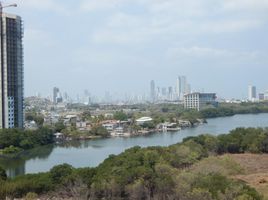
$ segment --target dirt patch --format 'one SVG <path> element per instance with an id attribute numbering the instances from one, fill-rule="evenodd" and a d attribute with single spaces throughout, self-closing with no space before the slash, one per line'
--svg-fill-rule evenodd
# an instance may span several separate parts
<path id="1" fill-rule="evenodd" d="M 234 176 L 235 179 L 238 179 L 244 181 L 250 185 L 250 186 L 255 188 L 258 192 L 264 195 L 264 198 L 268 200 L 268 154 L 234 154 L 229 156 L 235 161 L 240 164 L 241 167 L 245 169 L 245 173 L 238 175 Z"/>
<path id="2" fill-rule="evenodd" d="M 267 173 L 268 171 L 268 154 L 232 154 L 234 155 L 229 155 L 244 168 L 246 169 L 248 173 Z"/>

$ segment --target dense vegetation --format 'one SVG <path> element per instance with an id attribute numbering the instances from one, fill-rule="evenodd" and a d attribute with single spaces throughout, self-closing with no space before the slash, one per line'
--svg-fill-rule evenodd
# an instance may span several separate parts
<path id="1" fill-rule="evenodd" d="M 210 108 L 203 110 L 200 112 L 203 117 L 206 118 L 222 117 L 227 116 L 231 116 L 237 114 L 251 114 L 264 113 L 268 113 L 268 104 L 267 102 L 253 103 L 248 102 L 248 103 L 235 104 L 225 103 L 219 104 L 221 105 L 217 108 Z"/>
<path id="2" fill-rule="evenodd" d="M 40 128 L 40 129 L 33 131 L 29 130 L 11 129 L 1 129 L 0 132 L 0 153 L 4 154 L 8 154 L 17 153 L 23 150 L 25 150 L 33 148 L 39 146 L 48 144 L 53 143 L 53 135 L 52 130 L 51 130 L 47 128 Z"/>
<path id="3" fill-rule="evenodd" d="M 143 106 L 138 106 L 139 109 L 144 109 L 144 112 L 136 113 L 133 115 L 139 117 L 145 115 L 151 116 L 154 120 L 154 124 L 160 123 L 165 121 L 176 122 L 179 120 L 189 120 L 192 124 L 196 123 L 199 119 L 204 118 L 202 119 L 221 117 L 232 116 L 236 114 L 251 114 L 264 113 L 268 113 L 268 102 L 264 102 L 254 103 L 246 102 L 241 104 L 233 103 L 219 103 L 219 107 L 215 108 L 210 106 L 200 111 L 190 110 L 185 110 L 182 105 L 168 104 L 151 105 Z"/>
<path id="4" fill-rule="evenodd" d="M 214 157 L 217 155 L 227 153 L 242 153 L 246 152 L 259 153 L 268 153 L 268 129 L 239 128 L 226 135 L 221 135 L 217 137 L 206 135 L 186 138 L 182 143 L 173 145 L 168 147 L 152 147 L 146 148 L 134 147 L 117 156 L 112 155 L 96 168 L 91 168 L 75 169 L 71 166 L 67 164 L 60 165 L 53 168 L 47 173 L 43 173 L 18 177 L 13 180 L 1 180 L 0 197 L 22 197 L 28 194 L 29 196 L 37 194 L 45 197 L 51 195 L 55 195 L 63 198 L 92 199 L 124 199 L 143 200 L 141 199 L 166 200 L 180 199 L 185 200 L 208 200 L 212 199 L 223 200 L 261 200 L 262 198 L 256 191 L 242 182 L 231 179 L 230 176 L 238 174 L 242 171 L 241 167 L 233 161 L 227 156 Z"/>

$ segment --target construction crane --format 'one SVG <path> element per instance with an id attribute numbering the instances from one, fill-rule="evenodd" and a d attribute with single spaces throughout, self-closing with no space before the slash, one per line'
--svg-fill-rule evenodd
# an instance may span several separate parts
<path id="1" fill-rule="evenodd" d="M 13 4 L 5 5 L 3 7 L 2 2 L 1 0 L 0 3 L 0 11 L 1 15 L 4 8 L 13 7 L 17 7 L 17 4 Z"/>

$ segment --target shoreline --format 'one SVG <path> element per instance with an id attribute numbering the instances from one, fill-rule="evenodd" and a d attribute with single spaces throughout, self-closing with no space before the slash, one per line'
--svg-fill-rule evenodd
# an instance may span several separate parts
<path id="1" fill-rule="evenodd" d="M 62 163 L 62 159 L 68 163 L 72 163 L 75 167 L 87 166 L 94 167 L 98 166 L 100 162 L 99 160 L 105 160 L 111 154 L 116 155 L 134 146 L 148 147 L 153 146 L 165 146 L 173 145 L 183 140 L 184 138 L 201 135 L 206 133 L 217 136 L 217 135 L 229 132 L 244 125 L 240 125 L 235 127 L 232 125 L 228 125 L 233 119 L 222 121 L 220 118 L 215 124 L 221 123 L 227 126 L 226 132 L 224 132 L 214 127 L 214 120 L 212 121 L 208 120 L 209 126 L 205 125 L 190 129 L 185 129 L 178 133 L 157 133 L 150 136 L 144 136 L 128 138 L 108 138 L 105 140 L 101 140 L 82 142 L 75 141 L 64 144 L 45 146 L 36 151 L 35 150 L 31 151 L 17 161 L 16 159 L 10 160 L 1 159 L 1 162 L 4 167 L 12 172 L 14 171 L 14 167 L 22 167 L 30 163 L 39 161 L 43 164 L 39 168 L 37 163 L 37 172 L 43 172 L 48 171 L 55 165 Z M 262 125 L 255 126 L 251 115 L 245 119 L 249 120 L 249 122 L 243 123 L 246 128 L 267 128 L 267 115 L 257 115 L 255 122 L 261 122 Z M 76 156 L 83 151 L 82 158 L 87 157 L 87 162 L 83 159 L 81 161 L 73 163 L 73 159 L 69 158 L 69 156 Z M 28 167 L 25 172 L 18 172 L 14 177 L 24 173 L 29 174 L 33 171 Z M 50 167 L 41 167 L 44 164 Z M 206 131 L 208 127 L 212 131 Z M 100 155 L 100 158 L 96 158 L 96 155 Z M 207 127 L 205 130 L 201 127 Z M 79 149 L 83 149 L 80 153 Z M 58 152 L 62 152 L 60 156 Z M 17 163 L 21 160 L 21 164 Z M 76 161 L 79 158 L 75 157 Z M 264 120 L 259 121 L 260 118 Z M 222 125 L 218 127 L 221 129 Z M 245 122 L 244 118 L 241 119 Z"/>
<path id="2" fill-rule="evenodd" d="M 77 138 L 78 137 L 69 137 L 69 141 L 68 139 L 59 140 L 55 140 L 55 142 L 50 144 L 39 146 L 36 147 L 31 149 L 23 150 L 17 153 L 13 154 L 1 154 L 0 152 L 0 159 L 17 159 L 22 157 L 23 155 L 24 154 L 36 148 L 43 147 L 49 145 L 56 145 L 59 143 L 64 143 L 70 141 L 85 141 L 98 139 L 115 138 L 121 137 L 124 138 L 128 138 L 135 137 L 144 136 L 156 133 L 160 133 L 160 132 L 164 133 L 173 132 L 179 132 L 180 130 L 176 131 L 166 131 L 158 130 L 154 129 L 154 130 L 136 134 L 131 134 L 127 133 L 127 135 L 111 136 L 106 137 L 98 136 L 81 136 Z M 225 116 L 209 117 L 204 119 L 205 121 L 208 119 L 225 118 L 232 117 L 238 115 L 251 115 L 268 114 L 268 112 L 260 112 L 256 113 L 237 113 L 233 115 Z M 208 123 L 206 122 L 202 123 L 200 123 L 185 127 L 181 127 L 181 130 L 187 129 L 189 128 L 190 129 L 203 124 Z"/>

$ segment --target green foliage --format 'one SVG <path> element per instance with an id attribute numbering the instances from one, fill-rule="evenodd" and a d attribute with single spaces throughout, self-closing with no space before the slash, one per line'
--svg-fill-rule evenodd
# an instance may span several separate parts
<path id="1" fill-rule="evenodd" d="M 156 125 L 155 124 L 154 122 L 147 122 L 143 123 L 142 125 L 139 125 L 143 128 L 152 129 L 154 129 Z"/>
<path id="2" fill-rule="evenodd" d="M 212 118 L 219 117 L 232 116 L 236 114 L 248 114 L 267 113 L 268 111 L 268 105 L 266 102 L 262 102 L 260 103 L 245 103 L 237 104 L 225 103 L 221 103 L 219 107 L 217 108 L 211 108 L 205 109 L 200 111 L 201 115 L 205 118 Z"/>
<path id="3" fill-rule="evenodd" d="M 55 128 L 55 132 L 60 132 L 66 128 L 63 122 L 59 121 L 61 122 L 57 122 L 54 126 Z"/>
<path id="4" fill-rule="evenodd" d="M 265 146 L 264 142 L 268 137 L 268 131 L 264 129 L 260 128 L 256 129 L 252 128 L 238 128 L 234 130 L 229 134 L 227 135 L 222 135 L 218 137 L 219 141 L 218 148 L 218 153 L 246 153 L 244 152 L 258 153 L 265 152 Z"/>
<path id="5" fill-rule="evenodd" d="M 184 139 L 182 142 L 193 141 L 201 145 L 208 151 L 211 153 L 223 154 L 224 153 L 244 153 L 248 152 L 253 153 L 266 153 L 268 149 L 267 150 L 268 144 L 268 129 L 256 128 L 238 128 L 225 135 L 221 135 L 217 137 L 212 136 L 208 135 L 202 135 L 195 137 L 189 137 Z"/>
<path id="6" fill-rule="evenodd" d="M 235 114 L 234 110 L 230 108 L 220 107 L 218 108 L 210 108 L 203 110 L 200 111 L 201 115 L 205 118 L 213 118 L 217 117 L 232 116 Z"/>
<path id="7" fill-rule="evenodd" d="M 34 131 L 14 129 L 4 129 L 0 130 L 0 149 L 5 149 L 3 150 L 7 152 L 5 153 L 16 153 L 21 149 L 30 149 L 40 145 L 44 145 L 53 143 L 53 135 L 51 130 L 44 127 Z"/>
<path id="8" fill-rule="evenodd" d="M 109 135 L 109 134 L 106 128 L 105 128 L 101 125 L 96 125 L 98 126 L 94 126 L 91 130 L 90 133 L 93 135 L 105 137 L 108 137 Z"/>
<path id="9" fill-rule="evenodd" d="M 90 186 L 93 182 L 93 178 L 96 174 L 96 169 L 94 168 L 78 168 L 80 169 L 76 169 L 74 172 L 75 175 L 79 177 L 81 177 L 82 181 L 88 185 L 86 186 Z"/>
<path id="10" fill-rule="evenodd" d="M 1 153 L 5 155 L 10 154 L 14 154 L 18 153 L 22 151 L 23 150 L 17 147 L 15 147 L 11 145 L 12 146 L 7 147 L 0 151 Z"/>
<path id="11" fill-rule="evenodd" d="M 201 116 L 200 112 L 193 110 L 188 110 L 184 112 L 183 112 L 180 118 L 184 120 L 187 120 L 191 122 L 191 124 L 192 124 L 196 123 L 198 118 L 200 118 L 198 119 L 202 118 L 202 114 Z"/>
<path id="12" fill-rule="evenodd" d="M 44 120 L 44 116 L 35 112 L 34 113 L 32 112 L 30 113 L 26 113 L 25 115 L 25 119 L 29 121 L 35 121 L 38 126 L 41 127 L 43 126 Z"/>
<path id="13" fill-rule="evenodd" d="M 29 192 L 33 192 L 39 194 L 47 192 L 53 190 L 54 186 L 49 177 L 49 173 L 39 173 L 41 174 L 30 175 L 26 175 L 22 177 L 18 177 L 13 180 L 10 180 L 6 181 L 2 188 L 4 191 L 5 195 L 11 198 L 19 198 L 23 197 Z"/>
<path id="14" fill-rule="evenodd" d="M 195 187 L 197 188 L 208 189 L 208 190 L 212 195 L 213 198 L 217 198 L 218 196 L 218 192 L 224 193 L 231 184 L 231 179 L 230 181 L 227 177 L 220 175 L 222 174 L 209 174 L 211 175 L 203 176 L 199 176 L 198 182 L 194 183 L 197 185 Z"/>
<path id="15" fill-rule="evenodd" d="M 223 135 L 216 137 L 205 135 L 185 139 L 182 143 L 166 147 L 150 147 L 146 148 L 134 147 L 116 156 L 112 155 L 108 158 L 96 168 L 87 168 L 75 169 L 71 166 L 67 164 L 60 165 L 53 168 L 47 173 L 17 177 L 13 180 L 4 181 L 3 185 L 0 189 L 0 195 L 11 197 L 23 197 L 29 192 L 33 192 L 37 194 L 41 194 L 51 191 L 56 193 L 58 190 L 66 192 L 70 197 L 81 198 L 81 196 L 72 196 L 72 191 L 78 191 L 74 187 L 78 183 L 78 190 L 82 188 L 88 199 L 162 199 L 209 200 L 234 199 L 241 200 L 245 199 L 262 200 L 261 196 L 253 189 L 242 182 L 232 180 L 227 177 L 239 174 L 242 170 L 240 166 L 231 160 L 228 156 L 216 157 L 209 157 L 209 155 L 218 153 L 247 152 L 262 152 L 266 149 L 267 129 L 245 129 L 241 128 L 233 131 L 228 135 Z M 85 189 L 82 185 L 86 185 Z"/>
<path id="16" fill-rule="evenodd" d="M 53 183 L 56 184 L 60 184 L 64 182 L 67 178 L 67 177 L 71 175 L 73 171 L 73 167 L 71 165 L 65 164 L 61 164 L 63 165 L 59 165 L 54 167 L 50 170 L 50 177 Z"/>
<path id="17" fill-rule="evenodd" d="M 88 110 L 87 110 L 83 112 L 81 116 L 82 120 L 86 121 L 84 120 L 90 120 L 91 118 L 91 112 Z"/>
<path id="18" fill-rule="evenodd" d="M 124 121 L 128 120 L 128 116 L 122 111 L 118 111 L 120 112 L 116 112 L 114 115 L 114 119 L 117 120 Z"/>

